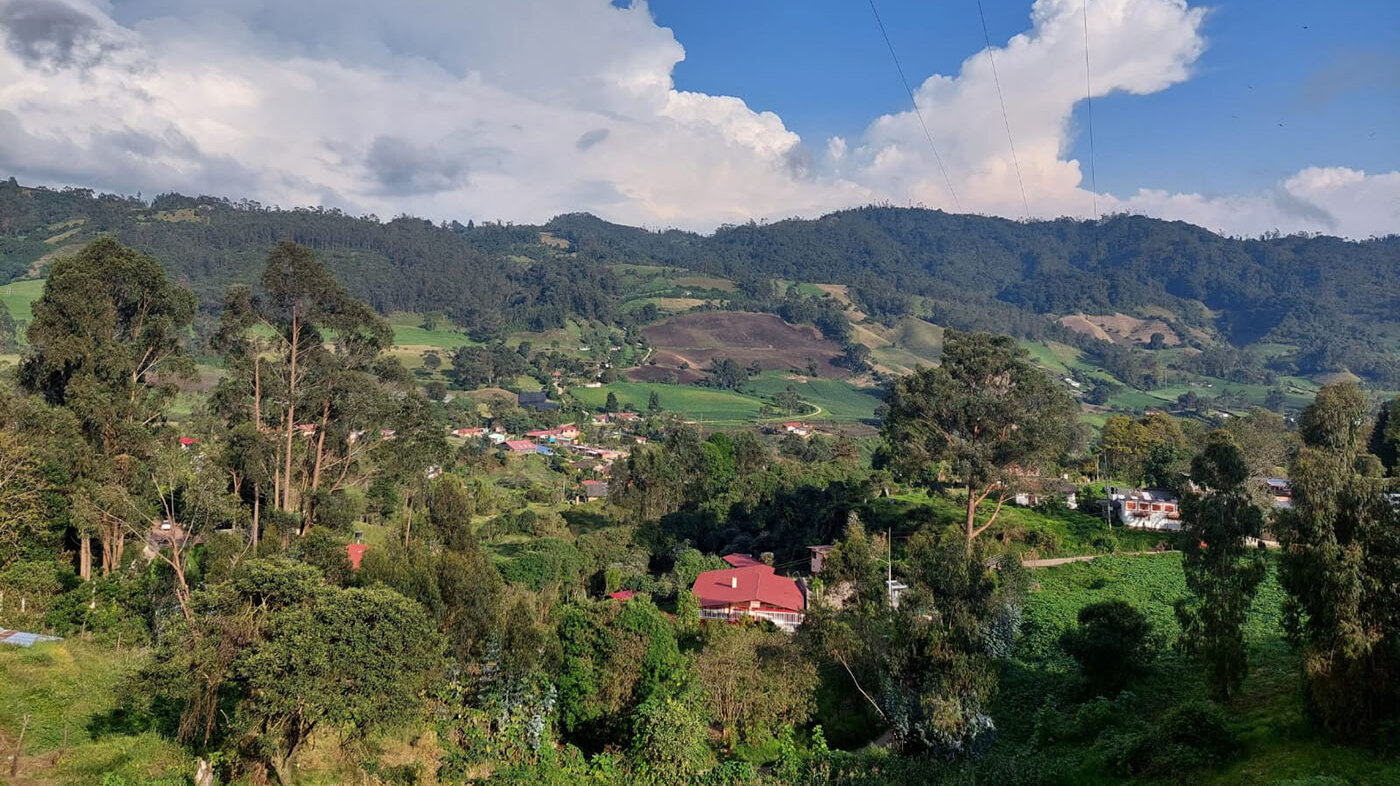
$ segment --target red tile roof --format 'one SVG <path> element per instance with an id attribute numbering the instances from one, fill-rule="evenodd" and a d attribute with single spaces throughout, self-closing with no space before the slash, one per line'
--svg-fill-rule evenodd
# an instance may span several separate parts
<path id="1" fill-rule="evenodd" d="M 360 570 L 362 560 L 365 553 L 368 549 L 368 545 L 360 543 L 352 543 L 347 545 L 347 555 L 353 570 Z"/>
<path id="2" fill-rule="evenodd" d="M 800 612 L 805 609 L 805 602 L 801 591 L 794 580 L 775 575 L 772 566 L 758 564 L 752 566 L 703 572 L 697 577 L 692 592 L 701 607 L 721 607 L 746 604 L 756 601 L 768 606 Z"/>
<path id="3" fill-rule="evenodd" d="M 751 556 L 735 553 L 723 556 L 724 561 L 736 568 L 751 567 L 765 564 Z"/>

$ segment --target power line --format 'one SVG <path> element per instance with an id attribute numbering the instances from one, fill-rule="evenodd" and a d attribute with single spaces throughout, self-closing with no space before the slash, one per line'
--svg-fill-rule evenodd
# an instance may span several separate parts
<path id="1" fill-rule="evenodd" d="M 905 75 L 904 71 L 876 7 L 874 0 L 869 0 L 870 7 L 890 53 L 904 87 L 910 99 L 924 135 L 932 151 L 948 190 L 952 198 L 957 212 L 962 212 L 958 197 L 949 177 L 932 135 L 927 126 L 912 89 Z"/>
<path id="2" fill-rule="evenodd" d="M 1087 11 L 1087 0 L 1081 0 L 1081 5 L 1084 35 L 1084 49 L 1086 96 L 1086 110 L 1089 135 L 1089 159 L 1091 175 L 1091 194 L 1093 206 L 1093 220 L 1098 221 L 1099 213 L 1097 206 L 1097 192 L 1094 133 L 1092 109 L 1092 95 L 1090 75 L 1089 31 Z"/>
<path id="3" fill-rule="evenodd" d="M 977 5 L 988 56 L 990 62 L 1005 128 L 1008 139 L 1025 212 L 1026 218 L 1030 220 L 1030 211 L 1018 158 L 1007 111 L 1003 92 L 1000 85 L 991 42 L 981 0 L 977 0 Z"/>

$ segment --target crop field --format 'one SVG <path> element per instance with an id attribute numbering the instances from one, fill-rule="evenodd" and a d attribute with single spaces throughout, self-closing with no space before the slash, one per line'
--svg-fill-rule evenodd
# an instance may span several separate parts
<path id="1" fill-rule="evenodd" d="M 708 368 L 717 357 L 728 357 L 746 366 L 756 361 L 762 369 L 782 371 L 806 368 L 809 358 L 817 361 L 818 373 L 825 377 L 847 377 L 847 371 L 830 363 L 842 353 L 836 344 L 821 337 L 814 327 L 788 324 L 775 315 L 740 312 L 706 312 L 687 314 L 645 327 L 642 332 L 657 351 L 656 366 L 679 369 L 682 363 L 693 369 Z"/>
<path id="2" fill-rule="evenodd" d="M 793 379 L 783 374 L 767 373 L 751 381 L 745 390 L 771 396 L 784 392 L 789 385 L 806 401 L 820 408 L 819 414 L 804 416 L 809 419 L 829 419 L 837 421 L 863 421 L 875 419 L 875 411 L 881 400 L 874 391 L 856 387 L 843 380 L 804 377 Z"/>
<path id="3" fill-rule="evenodd" d="M 1120 699 L 1093 708 L 1112 715 L 1098 736 L 1068 741 L 1048 750 L 1045 764 L 1060 774 L 1053 782 L 1084 784 L 1118 784 L 1126 780 L 1106 768 L 1103 754 L 1119 724 L 1139 722 L 1187 699 L 1206 699 L 1206 686 L 1198 667 L 1174 646 L 1180 631 L 1173 604 L 1187 592 L 1179 554 L 1103 557 L 1096 561 L 1032 570 L 1032 591 L 1026 602 L 1021 636 L 1015 655 L 1004 671 L 994 716 L 1004 719 L 998 747 L 1024 744 L 1044 722 L 1069 724 L 1084 716 L 1085 703 L 1076 713 L 1072 675 L 1077 667 L 1058 645 L 1061 634 L 1075 625 L 1079 609 L 1102 600 L 1124 600 L 1144 614 L 1151 626 L 1150 640 L 1158 655 L 1145 674 L 1133 681 Z M 1326 743 L 1310 726 L 1299 686 L 1299 655 L 1283 640 L 1282 613 L 1284 595 L 1272 566 L 1258 591 L 1244 629 L 1250 666 L 1241 699 L 1222 706 L 1241 746 L 1236 758 L 1219 768 L 1192 772 L 1190 782 L 1212 786 L 1274 786 L 1298 784 L 1373 786 L 1400 783 L 1400 762 L 1378 758 L 1365 750 Z M 1151 780 L 1164 785 L 1175 780 Z"/>
<path id="4" fill-rule="evenodd" d="M 619 404 L 630 405 L 639 410 L 645 410 L 652 392 L 657 393 L 661 407 L 666 411 L 678 413 L 700 422 L 718 424 L 732 424 L 754 420 L 762 403 L 755 398 L 730 391 L 657 383 L 617 382 L 597 388 L 574 387 L 570 392 L 588 407 L 595 409 L 603 407 L 609 392 L 616 394 Z"/>

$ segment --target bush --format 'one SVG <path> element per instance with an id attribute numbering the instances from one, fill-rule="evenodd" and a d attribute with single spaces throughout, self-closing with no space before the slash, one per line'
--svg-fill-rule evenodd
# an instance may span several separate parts
<path id="1" fill-rule="evenodd" d="M 1193 770 L 1222 763 L 1233 757 L 1238 749 L 1237 739 L 1222 710 L 1211 702 L 1191 701 L 1173 708 L 1167 712 L 1151 728 L 1144 724 L 1101 739 L 1099 746 L 1110 769 L 1121 775 L 1130 776 L 1147 775 L 1159 777 L 1178 778 Z"/>
<path id="2" fill-rule="evenodd" d="M 1151 653 L 1147 645 L 1150 626 L 1143 614 L 1131 605 L 1121 600 L 1112 600 L 1088 605 L 1078 612 L 1078 629 L 1066 631 L 1061 638 L 1061 644 L 1065 651 L 1079 663 L 1086 681 L 1091 687 L 1108 694 L 1116 694 L 1136 674 L 1147 666 Z"/>

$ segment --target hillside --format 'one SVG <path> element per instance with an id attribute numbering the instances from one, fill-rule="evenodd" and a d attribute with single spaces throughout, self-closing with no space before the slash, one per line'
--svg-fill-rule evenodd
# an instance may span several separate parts
<path id="1" fill-rule="evenodd" d="M 514 330 L 555 331 L 574 318 L 612 324 L 643 323 L 707 304 L 739 310 L 777 311 L 774 282 L 803 282 L 800 292 L 836 303 L 855 327 L 855 337 L 891 370 L 905 370 L 924 353 L 881 352 L 892 333 L 907 333 L 911 316 L 944 327 L 993 330 L 1033 341 L 1053 340 L 1072 345 L 1122 383 L 1138 390 L 1162 386 L 1156 366 L 1248 384 L 1273 384 L 1274 378 L 1350 372 L 1384 388 L 1400 388 L 1400 236 L 1353 243 L 1330 237 L 1225 238 L 1187 224 L 1126 215 L 1089 223 L 1067 219 L 1028 223 L 915 209 L 872 207 L 838 212 L 818 219 L 724 227 L 711 235 L 621 227 L 584 214 L 563 215 L 542 226 L 435 224 L 405 216 L 388 221 L 321 209 L 285 210 L 245 201 L 163 195 L 151 201 L 20 186 L 0 181 L 0 282 L 34 276 L 51 259 L 104 232 L 155 256 L 212 311 L 226 284 L 252 281 L 271 242 L 288 237 L 315 248 L 351 290 L 383 312 L 441 313 L 482 341 Z M 1166 355 L 1143 351 L 1159 332 Z"/>

